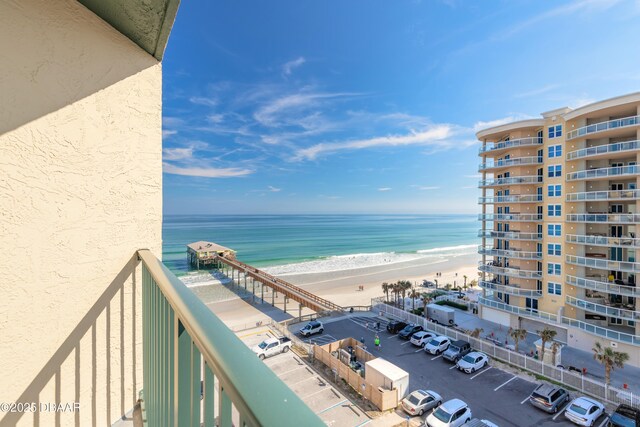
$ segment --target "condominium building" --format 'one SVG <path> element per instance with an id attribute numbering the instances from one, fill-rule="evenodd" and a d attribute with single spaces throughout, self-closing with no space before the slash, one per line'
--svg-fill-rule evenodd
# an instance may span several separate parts
<path id="1" fill-rule="evenodd" d="M 596 340 L 630 354 L 630 364 L 640 366 L 640 291 L 636 285 L 636 274 L 640 273 L 638 226 L 640 222 L 640 176 L 638 165 L 640 158 L 640 93 L 633 93 L 573 109 L 562 108 L 543 113 L 540 118 L 525 120 L 482 130 L 476 134 L 482 145 L 480 149 L 481 229 L 482 245 L 478 248 L 483 260 L 479 266 L 483 296 L 479 300 L 481 317 L 509 326 L 524 328 L 534 332 L 547 326 L 557 331 L 557 340 L 588 351 Z"/>

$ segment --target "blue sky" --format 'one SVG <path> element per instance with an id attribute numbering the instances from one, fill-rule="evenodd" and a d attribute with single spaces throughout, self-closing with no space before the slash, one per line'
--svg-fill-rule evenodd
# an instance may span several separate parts
<path id="1" fill-rule="evenodd" d="M 563 106 L 575 107 L 598 100 L 640 90 L 640 54 L 637 43 L 640 38 L 640 0 L 510 1 L 465 1 L 459 0 L 405 1 L 345 0 L 261 2 L 223 0 L 214 2 L 182 1 L 163 61 L 164 212 L 169 214 L 356 213 L 477 213 L 478 147 L 474 134 L 481 127 L 526 118 Z"/>

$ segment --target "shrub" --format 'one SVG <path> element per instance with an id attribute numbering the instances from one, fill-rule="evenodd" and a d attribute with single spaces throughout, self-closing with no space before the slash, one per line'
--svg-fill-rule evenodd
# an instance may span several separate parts
<path id="1" fill-rule="evenodd" d="M 449 306 L 460 309 L 466 311 L 468 310 L 468 305 L 459 303 L 453 301 L 443 300 L 445 301 L 440 301 L 436 302 L 436 304 Z"/>

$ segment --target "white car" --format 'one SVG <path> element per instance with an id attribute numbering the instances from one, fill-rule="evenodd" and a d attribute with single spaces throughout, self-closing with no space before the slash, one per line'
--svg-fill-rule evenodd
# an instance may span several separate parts
<path id="1" fill-rule="evenodd" d="M 402 409 L 408 414 L 413 416 L 417 415 L 421 416 L 426 412 L 438 406 L 442 403 L 442 397 L 437 393 L 430 390 L 416 390 L 401 401 Z"/>
<path id="2" fill-rule="evenodd" d="M 451 342 L 449 338 L 445 336 L 437 336 L 432 339 L 426 344 L 424 348 L 425 352 L 429 353 L 434 355 L 439 354 L 447 350 Z"/>
<path id="3" fill-rule="evenodd" d="M 452 399 L 442 404 L 436 409 L 426 418 L 425 425 L 428 427 L 458 427 L 471 420 L 472 416 L 471 410 L 466 403 L 459 399 Z"/>
<path id="4" fill-rule="evenodd" d="M 322 322 L 315 320 L 310 322 L 302 328 L 299 332 L 301 335 L 307 337 L 314 334 L 319 333 L 323 333 L 324 330 Z"/>
<path id="5" fill-rule="evenodd" d="M 424 347 L 430 340 L 436 336 L 434 333 L 425 331 L 420 331 L 413 334 L 410 341 L 414 346 Z"/>
<path id="6" fill-rule="evenodd" d="M 587 397 L 578 397 L 570 403 L 564 413 L 566 418 L 578 425 L 585 426 L 593 426 L 598 418 L 604 413 L 605 409 L 604 405 L 597 401 Z"/>
<path id="7" fill-rule="evenodd" d="M 483 353 L 479 352 L 470 352 L 456 363 L 458 369 L 467 373 L 472 373 L 488 365 L 489 359 L 487 355 Z"/>

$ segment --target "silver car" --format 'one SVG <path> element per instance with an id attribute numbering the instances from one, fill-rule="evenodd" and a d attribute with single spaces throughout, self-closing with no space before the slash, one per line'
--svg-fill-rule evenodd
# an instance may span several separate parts
<path id="1" fill-rule="evenodd" d="M 416 390 L 401 401 L 402 409 L 408 414 L 413 416 L 417 415 L 421 416 L 426 412 L 438 406 L 442 403 L 442 397 L 437 393 L 430 390 Z"/>

